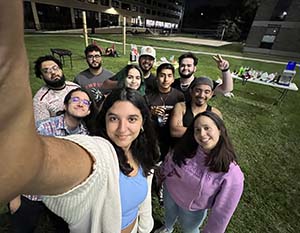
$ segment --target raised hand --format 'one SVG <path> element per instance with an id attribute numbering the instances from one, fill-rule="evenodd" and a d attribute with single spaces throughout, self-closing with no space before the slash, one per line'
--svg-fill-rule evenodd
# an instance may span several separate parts
<path id="1" fill-rule="evenodd" d="M 229 62 L 227 60 L 223 59 L 221 55 L 219 54 L 215 55 L 217 56 L 213 56 L 213 58 L 217 64 L 218 68 L 222 71 L 227 71 L 229 68 Z"/>

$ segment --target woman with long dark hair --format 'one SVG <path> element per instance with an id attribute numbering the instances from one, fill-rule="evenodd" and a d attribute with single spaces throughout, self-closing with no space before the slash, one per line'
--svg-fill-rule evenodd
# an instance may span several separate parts
<path id="1" fill-rule="evenodd" d="M 175 147 L 173 151 L 169 153 L 162 167 L 162 174 L 164 178 L 164 197 L 165 219 L 165 225 L 154 232 L 159 233 L 167 233 L 172 232 L 174 224 L 178 220 L 182 228 L 184 233 L 197 233 L 205 218 L 209 209 L 210 213 L 203 232 L 210 232 L 219 233 L 224 232 L 237 206 L 243 191 L 243 185 L 244 177 L 242 171 L 238 165 L 236 156 L 223 121 L 217 114 L 209 111 L 205 111 L 196 115 L 192 123 L 188 128 L 183 137 Z"/>
<path id="2" fill-rule="evenodd" d="M 118 81 L 118 86 L 122 88 L 130 88 L 136 90 L 137 90 L 143 95 L 145 94 L 144 85 L 143 86 L 144 80 L 143 73 L 139 66 L 135 64 L 129 64 L 125 67 L 125 71 L 124 76 L 121 80 Z"/>
<path id="3" fill-rule="evenodd" d="M 152 126 L 150 114 L 149 110 L 144 99 L 137 91 L 130 88 L 123 89 L 115 89 L 105 100 L 96 121 L 94 132 L 95 136 L 100 136 L 111 142 L 117 153 L 120 171 L 119 184 L 120 190 L 122 217 L 122 230 L 130 233 L 138 218 L 141 225 L 145 228 L 143 232 L 151 231 L 153 224 L 151 213 L 151 183 L 153 171 L 150 171 L 155 167 L 155 162 L 158 158 L 159 152 L 154 130 Z M 143 203 L 144 207 L 141 216 L 138 209 Z"/>
<path id="4" fill-rule="evenodd" d="M 94 129 L 91 130 L 94 135 L 103 137 L 109 140 L 114 146 L 117 152 L 119 163 L 120 169 L 124 174 L 128 174 L 133 170 L 127 162 L 127 158 L 123 156 L 127 153 L 126 152 L 119 143 L 110 136 L 107 127 L 109 123 L 107 118 L 107 114 L 110 114 L 109 109 L 121 102 L 130 102 L 135 108 L 139 109 L 140 113 L 142 117 L 142 126 L 140 130 L 140 134 L 132 142 L 129 148 L 132 154 L 134 160 L 140 164 L 143 169 L 145 175 L 147 176 L 155 164 L 155 160 L 156 160 L 159 152 L 158 151 L 157 141 L 153 127 L 151 121 L 151 117 L 150 112 L 143 97 L 135 90 L 128 88 L 123 89 L 119 89 L 115 90 L 107 97 L 97 118 Z M 118 121 L 114 115 L 112 115 L 114 121 Z M 128 119 L 132 123 L 136 119 Z M 122 107 L 120 110 L 125 111 Z"/>

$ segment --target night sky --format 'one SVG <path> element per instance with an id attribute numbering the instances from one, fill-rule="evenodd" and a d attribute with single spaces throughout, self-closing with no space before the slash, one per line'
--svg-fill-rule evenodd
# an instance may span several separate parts
<path id="1" fill-rule="evenodd" d="M 186 2 L 186 7 L 192 8 L 196 8 L 202 5 L 225 5 L 231 0 L 185 0 Z"/>
<path id="2" fill-rule="evenodd" d="M 186 6 L 192 7 L 193 8 L 197 7 L 201 5 L 206 5 L 211 1 L 209 0 L 185 0 L 186 2 Z"/>
<path id="3" fill-rule="evenodd" d="M 195 32 L 195 30 L 218 30 L 226 24 L 230 29 L 232 33 L 232 39 L 240 29 L 240 37 L 246 38 L 247 35 L 251 27 L 252 22 L 255 16 L 256 10 L 254 7 L 252 11 L 249 11 L 241 6 L 242 1 L 238 0 L 185 0 L 185 10 L 183 20 L 182 28 Z"/>

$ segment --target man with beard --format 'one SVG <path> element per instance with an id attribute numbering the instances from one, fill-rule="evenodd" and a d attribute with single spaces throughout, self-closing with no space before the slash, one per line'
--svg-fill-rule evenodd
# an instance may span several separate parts
<path id="1" fill-rule="evenodd" d="M 142 80 L 141 88 L 141 92 L 145 92 L 147 94 L 151 93 L 157 89 L 156 77 L 151 72 L 151 70 L 154 64 L 156 57 L 156 52 L 154 48 L 150 46 L 145 46 L 141 48 L 141 52 L 139 56 L 138 63 L 138 64 L 142 71 L 143 72 L 144 80 Z M 126 77 L 126 71 L 125 67 L 112 77 L 104 82 L 104 87 L 110 89 L 114 89 L 118 87 L 118 83 L 123 83 L 123 79 L 127 78 Z"/>
<path id="2" fill-rule="evenodd" d="M 54 57 L 49 55 L 47 55 L 38 58 L 35 62 L 35 73 L 36 77 L 43 79 L 46 84 L 40 88 L 35 95 L 33 99 L 33 103 L 35 122 L 37 123 L 42 120 L 47 119 L 53 116 L 56 116 L 57 112 L 64 110 L 63 100 L 68 92 L 74 89 L 80 87 L 76 84 L 65 80 L 62 68 L 62 65 L 60 61 Z"/>
<path id="3" fill-rule="evenodd" d="M 154 48 L 150 46 L 145 46 L 141 48 L 141 52 L 139 58 L 139 66 L 143 72 L 144 76 L 145 92 L 147 94 L 157 90 L 156 76 L 151 73 L 151 70 L 154 64 L 156 57 L 156 52 Z"/>
<path id="4" fill-rule="evenodd" d="M 86 47 L 85 51 L 86 61 L 89 67 L 89 68 L 81 72 L 75 77 L 74 82 L 78 84 L 83 88 L 88 91 L 93 100 L 99 109 L 105 97 L 110 91 L 104 88 L 103 87 L 103 82 L 114 75 L 112 72 L 102 67 L 102 56 L 101 49 L 95 44 L 91 44 Z"/>
<path id="5" fill-rule="evenodd" d="M 209 105 L 208 106 L 208 102 L 212 97 L 214 93 L 213 89 L 214 85 L 213 81 L 207 77 L 200 77 L 194 79 L 190 85 L 189 92 L 190 96 L 190 100 L 185 102 L 180 102 L 176 104 L 172 112 L 170 119 L 170 133 L 173 138 L 173 142 L 176 143 L 177 139 L 176 138 L 182 137 L 185 132 L 187 128 L 192 122 L 194 117 L 199 113 L 206 111 L 211 111 L 215 113 L 222 118 L 221 112 L 216 108 Z"/>
<path id="6" fill-rule="evenodd" d="M 186 100 L 189 100 L 190 98 L 188 89 L 193 80 L 195 79 L 194 74 L 197 69 L 198 59 L 193 53 L 190 52 L 182 54 L 178 59 L 179 63 L 179 70 L 180 78 L 175 80 L 172 86 L 177 89 L 183 92 L 185 96 Z M 218 69 L 220 69 L 222 73 L 222 83 L 218 83 L 213 80 L 213 89 L 215 94 L 218 93 L 224 94 L 232 91 L 233 87 L 233 80 L 231 76 L 231 73 L 229 69 L 229 61 L 225 60 L 219 55 L 213 56 L 213 58 L 217 64 Z"/>

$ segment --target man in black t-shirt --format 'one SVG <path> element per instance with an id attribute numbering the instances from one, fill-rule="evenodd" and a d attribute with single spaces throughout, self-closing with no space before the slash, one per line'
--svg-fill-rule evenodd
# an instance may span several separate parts
<path id="1" fill-rule="evenodd" d="M 182 54 L 178 59 L 179 63 L 179 69 L 180 78 L 176 79 L 173 84 L 172 87 L 177 89 L 184 93 L 186 100 L 190 100 L 190 96 L 188 90 L 190 85 L 195 78 L 194 75 L 197 69 L 198 59 L 193 53 L 190 52 Z M 213 90 L 215 94 L 220 93 L 224 94 L 233 91 L 233 80 L 229 68 L 229 61 L 225 60 L 219 55 L 212 57 L 216 61 L 218 69 L 220 69 L 222 73 L 222 83 L 218 83 L 214 81 L 214 85 Z"/>
<path id="2" fill-rule="evenodd" d="M 160 160 L 163 160 L 169 149 L 170 143 L 169 117 L 171 112 L 174 107 L 176 103 L 184 101 L 184 95 L 179 91 L 171 87 L 171 86 L 174 81 L 174 74 L 175 70 L 172 64 L 168 63 L 165 63 L 160 65 L 157 69 L 157 78 L 156 76 L 157 84 L 157 90 L 153 92 L 147 94 L 145 98 L 150 109 L 158 136 L 160 149 L 161 151 L 161 156 Z"/>

